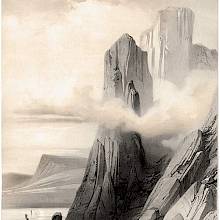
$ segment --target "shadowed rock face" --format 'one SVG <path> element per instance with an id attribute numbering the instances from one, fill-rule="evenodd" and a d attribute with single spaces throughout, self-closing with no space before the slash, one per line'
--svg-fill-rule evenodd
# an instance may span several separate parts
<path id="1" fill-rule="evenodd" d="M 153 209 L 156 216 L 155 220 L 165 216 L 164 220 L 175 219 L 175 216 L 180 215 L 185 219 L 189 220 L 194 219 L 202 220 L 209 212 L 216 209 L 217 175 L 217 110 L 216 99 L 201 129 L 193 132 L 184 138 L 177 151 L 160 180 L 159 180 L 148 198 L 143 211 L 142 220 L 148 220 L 153 219 L 149 217 Z"/>
<path id="2" fill-rule="evenodd" d="M 91 150 L 83 181 L 78 191 L 72 206 L 68 212 L 67 220 L 94 219 L 120 219 L 127 212 L 131 210 L 140 211 L 140 207 L 143 207 L 148 194 L 156 180 L 149 182 L 145 181 L 146 175 L 146 165 L 142 143 L 140 135 L 134 132 L 122 132 L 120 128 L 112 130 L 100 126 L 96 139 Z M 124 34 L 105 54 L 104 92 L 104 98 L 110 98 L 115 97 L 120 98 L 138 115 L 146 111 L 152 102 L 152 80 L 147 67 L 147 53 L 140 50 L 136 45 L 134 40 L 127 34 Z"/>

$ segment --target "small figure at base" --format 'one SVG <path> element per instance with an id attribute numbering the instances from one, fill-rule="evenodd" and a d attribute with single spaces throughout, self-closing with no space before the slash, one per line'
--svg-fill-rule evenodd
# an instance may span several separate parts
<path id="1" fill-rule="evenodd" d="M 29 220 L 28 216 L 29 215 L 25 214 L 25 220 Z"/>

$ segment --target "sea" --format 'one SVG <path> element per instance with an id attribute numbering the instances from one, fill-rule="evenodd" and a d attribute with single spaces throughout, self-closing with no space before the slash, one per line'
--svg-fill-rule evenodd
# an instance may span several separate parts
<path id="1" fill-rule="evenodd" d="M 64 220 L 65 219 L 68 212 L 68 208 L 30 208 L 26 209 L 2 209 L 1 212 L 2 210 L 1 214 L 2 220 L 25 220 L 25 214 L 27 214 L 29 220 L 51 220 L 54 213 L 57 212 L 61 212 L 63 217 L 62 219 Z M 31 212 L 32 209 L 32 214 Z"/>

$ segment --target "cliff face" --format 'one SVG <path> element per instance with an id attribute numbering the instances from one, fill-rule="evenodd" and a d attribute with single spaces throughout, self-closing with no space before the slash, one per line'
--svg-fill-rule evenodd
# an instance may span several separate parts
<path id="1" fill-rule="evenodd" d="M 191 9 L 187 8 L 175 8 L 171 7 L 164 10 L 160 11 L 157 19 L 155 24 L 151 29 L 147 30 L 141 35 L 140 44 L 142 49 L 148 52 L 148 56 L 149 70 L 154 78 L 165 79 L 170 81 L 176 84 L 180 86 L 190 69 L 208 69 L 217 70 L 217 53 L 215 50 L 211 50 L 201 45 L 193 44 L 192 42 L 194 19 L 194 14 Z"/>
<path id="2" fill-rule="evenodd" d="M 157 183 L 147 200 L 147 201 L 143 210 L 141 219 L 145 220 L 158 219 L 163 218 L 167 220 L 178 219 L 185 219 L 189 220 L 194 219 L 202 220 L 210 212 L 216 209 L 217 175 L 217 106 L 216 99 L 211 109 L 203 126 L 198 130 L 193 132 L 184 138 L 180 144 L 177 152 L 169 164 L 164 174 Z"/>
<path id="3" fill-rule="evenodd" d="M 216 204 L 214 200 L 216 179 L 217 159 L 217 136 L 216 105 L 214 105 L 203 126 L 188 134 L 179 145 L 178 150 L 166 168 L 159 163 L 154 168 L 150 167 L 144 153 L 143 143 L 140 135 L 134 132 L 123 132 L 120 127 L 112 130 L 100 127 L 91 150 L 83 180 L 67 216 L 67 220 L 108 219 L 141 219 L 145 220 L 164 219 L 184 219 L 190 217 L 189 219 L 200 219 L 215 215 Z M 104 99 L 115 97 L 121 99 L 139 116 L 143 115 L 152 104 L 153 96 L 153 79 L 166 79 L 180 86 L 188 71 L 193 68 L 210 69 L 216 70 L 217 53 L 202 46 L 192 44 L 194 13 L 188 8 L 169 8 L 159 12 L 159 17 L 154 27 L 143 34 L 141 40 L 143 51 L 137 46 L 131 36 L 124 34 L 105 54 L 104 87 Z M 190 201 L 189 206 L 185 205 L 184 214 L 181 206 Z M 194 197 L 190 197 L 192 192 Z M 193 210 L 188 208 L 192 206 Z"/>
<path id="4" fill-rule="evenodd" d="M 120 128 L 112 130 L 100 126 L 96 139 L 91 150 L 83 181 L 78 191 L 72 206 L 68 214 L 67 220 L 79 219 L 115 219 L 126 214 L 130 210 L 139 211 L 140 207 L 144 205 L 148 192 L 145 185 L 150 183 L 144 183 L 146 163 L 144 156 L 144 152 L 140 135 L 133 132 L 122 132 Z M 136 45 L 134 40 L 128 34 L 124 34 L 105 54 L 104 93 L 104 99 L 115 97 L 121 98 L 135 112 L 139 115 L 145 111 L 152 102 L 152 80 L 148 70 L 147 59 L 147 53 L 142 51 Z"/>
<path id="5" fill-rule="evenodd" d="M 158 78 L 165 79 L 178 83 L 185 77 L 185 72 L 187 72 L 189 67 L 189 61 L 190 53 L 192 46 L 192 40 L 193 28 L 194 16 L 193 12 L 189 9 L 185 8 L 168 8 L 168 9 L 160 11 L 155 25 L 151 29 L 144 32 L 141 37 L 141 46 L 144 50 L 148 51 L 148 55 L 149 69 L 153 76 Z M 178 74 L 176 73 L 178 69 Z"/>
<path id="6" fill-rule="evenodd" d="M 142 51 L 136 44 L 133 38 L 127 34 L 124 34 L 121 38 L 116 41 L 112 46 L 105 54 L 104 84 L 104 98 L 113 97 L 118 97 L 123 99 L 127 104 L 129 98 L 131 102 L 131 93 L 137 96 L 134 101 L 140 102 L 140 109 L 143 114 L 152 103 L 152 78 L 148 68 L 148 56 L 147 52 Z M 136 93 L 133 92 L 136 91 Z"/>

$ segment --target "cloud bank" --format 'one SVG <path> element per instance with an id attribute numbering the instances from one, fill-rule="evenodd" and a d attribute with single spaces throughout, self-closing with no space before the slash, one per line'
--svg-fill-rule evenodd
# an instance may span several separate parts
<path id="1" fill-rule="evenodd" d="M 182 132 L 186 132 L 197 127 L 202 123 L 210 108 L 215 91 L 217 87 L 217 76 L 215 72 L 209 71 L 192 71 L 188 77 L 186 78 L 183 86 L 179 88 L 169 81 L 156 81 L 155 84 L 158 99 L 154 104 L 143 116 L 139 117 L 119 99 L 101 100 L 92 95 L 92 87 L 86 87 L 74 89 L 71 103 L 65 106 L 45 105 L 42 106 L 33 104 L 25 109 L 16 112 L 19 114 L 32 117 L 36 119 L 37 114 L 38 119 L 49 116 L 53 118 L 59 118 L 67 120 L 67 118 L 71 121 L 80 123 L 85 122 L 94 122 L 103 125 L 111 129 L 121 126 L 126 131 L 136 131 L 146 137 L 151 137 L 159 135 L 166 135 L 177 134 Z"/>

